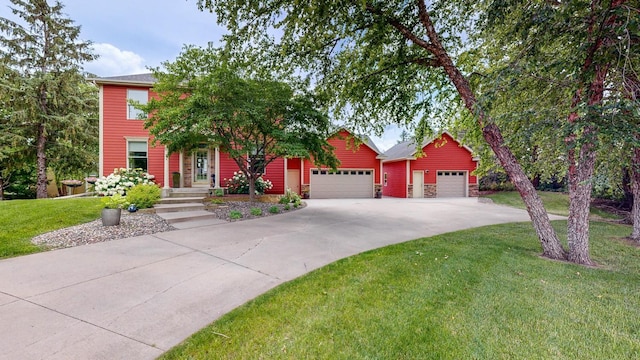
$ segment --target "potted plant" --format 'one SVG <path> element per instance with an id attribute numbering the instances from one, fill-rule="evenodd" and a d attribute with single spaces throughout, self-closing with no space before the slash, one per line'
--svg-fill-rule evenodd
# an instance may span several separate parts
<path id="1" fill-rule="evenodd" d="M 126 198 L 118 193 L 111 196 L 104 196 L 101 200 L 104 206 L 102 210 L 101 217 L 103 226 L 110 226 L 119 225 L 120 221 L 121 213 L 122 209 L 128 205 Z"/>

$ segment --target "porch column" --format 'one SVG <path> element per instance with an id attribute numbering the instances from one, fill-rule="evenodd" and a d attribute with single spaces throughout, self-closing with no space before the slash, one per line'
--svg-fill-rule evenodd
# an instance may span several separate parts
<path id="1" fill-rule="evenodd" d="M 289 188 L 288 183 L 288 158 L 285 157 L 284 160 L 284 189 L 283 194 L 286 194 L 286 190 Z"/>
<path id="2" fill-rule="evenodd" d="M 165 145 L 164 150 L 164 189 L 168 189 L 170 188 L 169 183 L 169 178 L 170 180 L 169 173 L 169 153 L 167 148 Z"/>
<path id="3" fill-rule="evenodd" d="M 180 188 L 183 188 L 184 186 L 184 177 L 185 177 L 183 173 L 184 169 L 184 151 L 180 151 L 179 156 L 179 168 L 178 170 L 180 174 L 180 185 L 179 183 Z"/>
<path id="4" fill-rule="evenodd" d="M 220 188 L 220 154 L 219 147 L 216 147 L 214 156 L 215 158 L 215 165 L 214 163 L 215 171 L 215 179 L 214 188 Z"/>

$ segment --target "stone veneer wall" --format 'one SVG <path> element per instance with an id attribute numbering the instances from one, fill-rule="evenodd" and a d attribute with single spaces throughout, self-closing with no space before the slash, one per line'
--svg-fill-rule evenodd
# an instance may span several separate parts
<path id="1" fill-rule="evenodd" d="M 437 185 L 435 184 L 425 184 L 424 187 L 424 197 L 427 198 L 435 198 L 437 194 Z"/>
<path id="2" fill-rule="evenodd" d="M 408 184 L 407 189 L 407 198 L 413 198 L 413 184 Z"/>
<path id="3" fill-rule="evenodd" d="M 193 175 L 192 166 L 192 156 L 186 153 L 183 153 L 183 163 L 184 169 L 182 169 L 182 174 L 184 187 L 192 187 L 192 173 Z"/>
<path id="4" fill-rule="evenodd" d="M 477 184 L 469 184 L 468 187 L 468 196 L 471 197 L 478 197 L 479 195 L 479 189 Z"/>

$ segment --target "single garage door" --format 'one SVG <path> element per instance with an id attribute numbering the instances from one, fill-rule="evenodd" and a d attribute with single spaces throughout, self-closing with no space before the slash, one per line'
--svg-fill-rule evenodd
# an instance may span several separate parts
<path id="1" fill-rule="evenodd" d="M 338 169 L 337 171 L 312 169 L 310 179 L 310 198 L 314 199 L 331 198 L 373 198 L 373 170 L 349 169 Z"/>
<path id="2" fill-rule="evenodd" d="M 466 171 L 438 171 L 437 176 L 437 197 L 466 197 Z"/>

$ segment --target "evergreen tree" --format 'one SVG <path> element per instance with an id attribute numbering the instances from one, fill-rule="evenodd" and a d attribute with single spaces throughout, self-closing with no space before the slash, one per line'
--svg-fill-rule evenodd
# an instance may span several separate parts
<path id="1" fill-rule="evenodd" d="M 4 116 L 3 125 L 8 131 L 26 141 L 27 151 L 35 154 L 37 170 L 37 198 L 46 198 L 48 158 L 55 155 L 76 160 L 88 147 L 85 140 L 97 141 L 97 126 L 91 124 L 88 114 L 97 112 L 97 92 L 89 88 L 81 72 L 81 64 L 96 58 L 90 51 L 91 43 L 79 40 L 80 28 L 62 13 L 63 5 L 57 1 L 51 6 L 46 0 L 12 0 L 11 13 L 20 20 L 0 18 L 0 61 L 4 69 L 0 84 L 1 91 L 9 101 L 9 113 Z"/>

